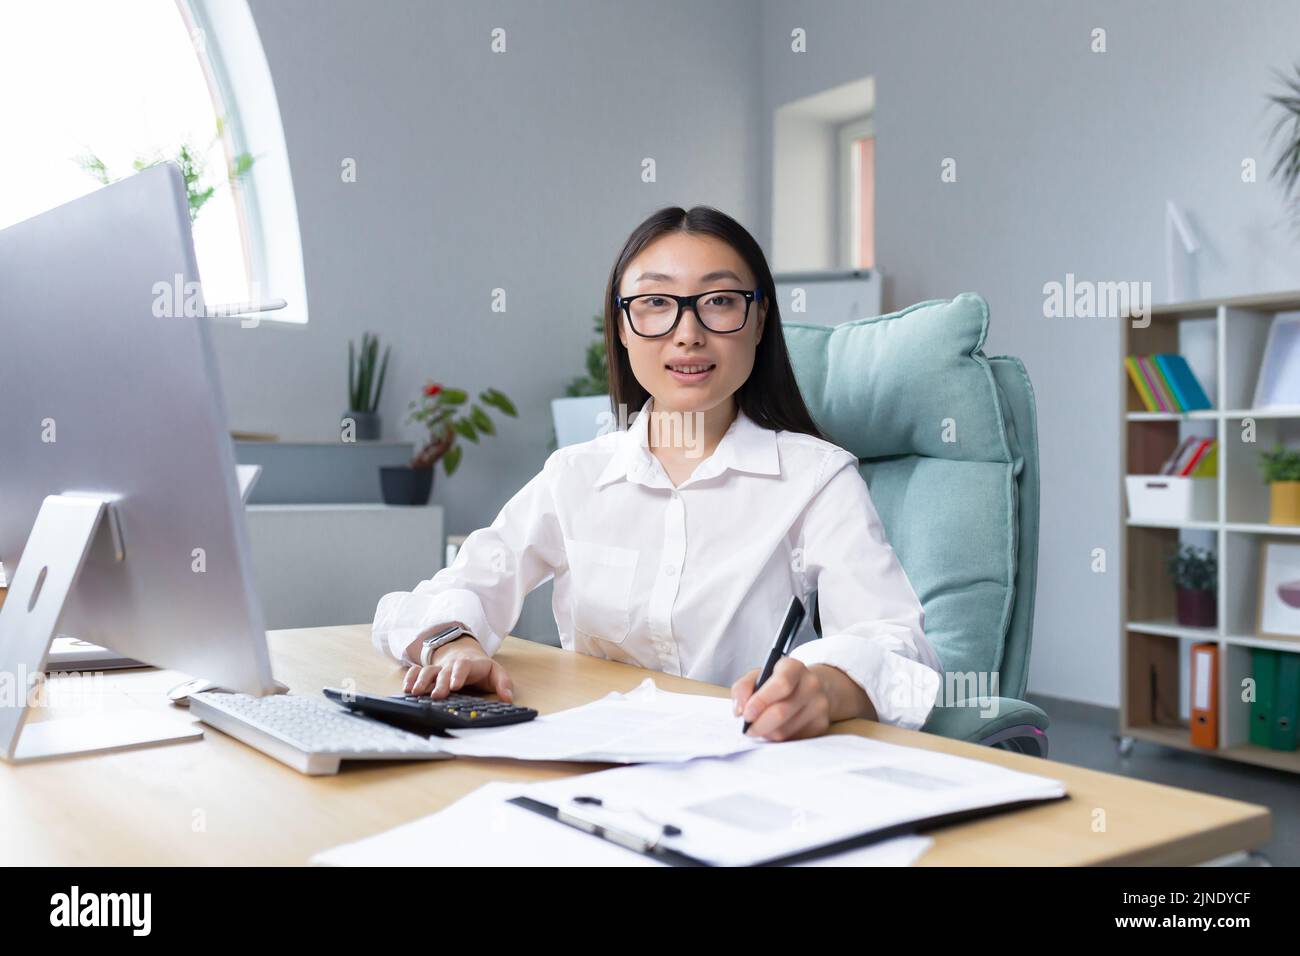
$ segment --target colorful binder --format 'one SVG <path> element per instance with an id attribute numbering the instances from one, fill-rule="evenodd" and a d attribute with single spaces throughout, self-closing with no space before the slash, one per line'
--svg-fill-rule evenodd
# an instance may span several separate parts
<path id="1" fill-rule="evenodd" d="M 1178 476 L 1190 476 L 1194 474 L 1208 453 L 1215 445 L 1215 439 L 1202 439 L 1198 443 L 1187 462 L 1184 463 L 1178 472 Z"/>
<path id="2" fill-rule="evenodd" d="M 1161 410 L 1152 393 L 1138 364 L 1137 356 L 1130 356 L 1125 359 L 1125 366 L 1131 382 L 1138 393 L 1147 411 L 1153 412 Z"/>
<path id="3" fill-rule="evenodd" d="M 1214 643 L 1197 643 L 1191 647 L 1191 742 L 1194 746 L 1210 749 L 1218 748 L 1218 713 L 1217 674 L 1218 646 Z"/>
<path id="4" fill-rule="evenodd" d="M 1170 412 L 1175 412 L 1179 410 L 1172 395 L 1154 363 L 1149 356 L 1138 356 L 1138 364 L 1150 388 L 1155 395 L 1161 411 Z"/>
<path id="5" fill-rule="evenodd" d="M 1215 477 L 1217 473 L 1217 440 L 1192 436 L 1184 440 L 1162 465 L 1159 474 L 1182 477 Z"/>
<path id="6" fill-rule="evenodd" d="M 1190 474 L 1193 477 L 1217 477 L 1217 456 L 1218 447 L 1217 440 L 1211 442 L 1207 449 L 1198 462 L 1194 465 Z"/>
<path id="7" fill-rule="evenodd" d="M 1185 358 L 1178 354 L 1162 353 L 1154 356 L 1157 365 L 1169 386 L 1180 409 L 1186 411 L 1202 410 L 1211 408 L 1211 403 L 1189 366 Z"/>
<path id="8" fill-rule="evenodd" d="M 1252 745 L 1268 748 L 1272 746 L 1272 729 L 1274 718 L 1274 705 L 1277 689 L 1277 678 L 1278 652 L 1265 648 L 1252 648 L 1252 673 L 1255 683 L 1255 698 L 1251 705 L 1251 720 L 1249 741 Z"/>
<path id="9" fill-rule="evenodd" d="M 1274 749 L 1286 751 L 1297 750 L 1297 718 L 1300 707 L 1300 653 L 1278 652 L 1277 689 L 1275 700 L 1273 728 L 1271 744 Z"/>
<path id="10" fill-rule="evenodd" d="M 1146 410 L 1152 412 L 1187 412 L 1212 408 L 1211 402 L 1184 357 L 1174 353 L 1159 353 L 1151 355 L 1132 355 L 1125 358 L 1126 371 Z"/>

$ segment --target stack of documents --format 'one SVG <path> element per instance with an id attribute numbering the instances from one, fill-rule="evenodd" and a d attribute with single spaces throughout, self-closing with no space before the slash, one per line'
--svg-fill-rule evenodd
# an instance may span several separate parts
<path id="1" fill-rule="evenodd" d="M 731 698 L 672 693 L 657 688 L 652 678 L 648 678 L 627 694 L 615 692 L 589 704 L 537 718 L 529 722 L 501 727 L 449 730 L 454 739 L 444 740 L 444 750 L 455 755 L 522 759 L 632 763 L 687 760 L 700 757 L 726 755 L 768 745 L 764 739 L 744 736 L 742 719 L 733 715 Z"/>
<path id="2" fill-rule="evenodd" d="M 327 850 L 313 857 L 312 863 L 330 866 L 640 866 L 661 867 L 669 864 L 581 832 L 508 802 L 528 787 L 496 782 L 484 785 L 442 811 L 366 839 Z M 932 838 L 921 836 L 904 836 L 799 864 L 806 866 L 909 866 L 933 844 Z"/>
<path id="3" fill-rule="evenodd" d="M 676 864 L 739 865 L 786 862 L 832 865 L 909 865 L 929 844 L 914 830 L 993 810 L 1065 797 L 1061 782 L 962 757 L 884 743 L 853 735 L 830 735 L 799 741 L 772 743 L 728 756 L 700 758 L 678 763 L 652 763 L 530 784 L 489 784 L 446 810 L 383 834 L 319 854 L 313 862 L 334 865 L 395 865 L 418 860 L 421 864 L 618 865 Z"/>

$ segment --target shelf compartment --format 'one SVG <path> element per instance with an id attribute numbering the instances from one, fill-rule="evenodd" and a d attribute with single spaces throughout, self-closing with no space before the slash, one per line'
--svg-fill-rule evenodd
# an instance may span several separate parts
<path id="1" fill-rule="evenodd" d="M 1288 448 L 1300 447 L 1300 419 L 1235 416 L 1224 419 L 1219 461 L 1220 473 L 1225 478 L 1226 519 L 1229 524 L 1261 525 L 1272 528 L 1268 523 L 1270 509 L 1270 487 L 1263 479 L 1259 464 L 1261 452 L 1272 451 L 1277 442 Z M 1247 418 L 1254 418 L 1253 441 L 1244 440 L 1248 435 L 1245 424 Z M 1275 527 L 1300 532 L 1300 526 L 1280 525 Z"/>
<path id="2" fill-rule="evenodd" d="M 1188 636 L 1205 634 L 1209 640 L 1216 638 L 1223 623 L 1222 582 L 1222 563 L 1220 559 L 1218 613 L 1215 627 L 1187 628 L 1176 624 L 1176 590 L 1168 571 L 1167 560 L 1182 544 L 1208 549 L 1220 557 L 1218 543 L 1219 534 L 1214 525 L 1207 525 L 1205 530 L 1158 526 L 1126 525 L 1125 530 L 1126 546 L 1125 577 L 1127 620 L 1163 626 L 1168 630 L 1150 632 L 1172 634 L 1186 631 Z"/>
<path id="3" fill-rule="evenodd" d="M 1280 750 L 1251 743 L 1252 703 L 1243 699 L 1244 680 L 1254 674 L 1254 647 L 1228 645 L 1224 685 L 1221 689 L 1223 738 L 1221 744 L 1229 754 L 1257 764 L 1285 769 L 1300 770 L 1300 750 Z M 1300 652 L 1300 644 L 1294 650 Z"/>
<path id="4" fill-rule="evenodd" d="M 1136 477 L 1167 478 L 1176 481 L 1188 480 L 1180 476 L 1162 476 L 1159 471 L 1185 440 L 1192 437 L 1216 439 L 1222 444 L 1220 435 L 1221 423 L 1214 417 L 1193 419 L 1175 418 L 1149 419 L 1126 422 L 1125 487 L 1123 491 L 1126 516 L 1133 517 L 1128 507 L 1128 479 Z M 1202 486 L 1211 489 L 1212 511 L 1198 516 L 1198 520 L 1218 521 L 1220 513 L 1220 476 L 1194 479 L 1209 484 Z M 1223 474 L 1221 461 L 1218 475 Z"/>
<path id="5" fill-rule="evenodd" d="M 1148 411 L 1126 369 L 1121 369 L 1125 384 L 1125 407 L 1127 413 L 1145 416 L 1168 416 L 1177 420 L 1189 416 L 1214 418 L 1214 409 L 1222 407 L 1218 386 L 1218 349 L 1217 318 L 1213 316 L 1194 318 L 1180 315 L 1160 317 L 1153 315 L 1153 321 L 1145 328 L 1133 328 L 1126 323 L 1126 344 L 1122 362 L 1130 356 L 1149 356 L 1157 354 L 1177 354 L 1184 357 L 1211 404 L 1211 409 L 1189 412 L 1169 411 Z"/>
<path id="6" fill-rule="evenodd" d="M 1127 654 L 1124 725 L 1131 731 L 1178 737 L 1190 748 L 1190 726 L 1183 714 L 1181 699 L 1183 686 L 1180 639 L 1130 630 L 1127 634 L 1126 649 Z"/>

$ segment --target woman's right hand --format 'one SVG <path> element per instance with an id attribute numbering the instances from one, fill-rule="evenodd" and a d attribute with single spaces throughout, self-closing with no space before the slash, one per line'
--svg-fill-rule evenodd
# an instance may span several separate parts
<path id="1" fill-rule="evenodd" d="M 506 702 L 513 702 L 513 685 L 504 667 L 489 656 L 474 637 L 466 635 L 435 650 L 430 666 L 412 665 L 404 678 L 403 692 L 407 694 L 426 695 L 438 699 L 466 687 L 476 687 L 496 694 Z"/>

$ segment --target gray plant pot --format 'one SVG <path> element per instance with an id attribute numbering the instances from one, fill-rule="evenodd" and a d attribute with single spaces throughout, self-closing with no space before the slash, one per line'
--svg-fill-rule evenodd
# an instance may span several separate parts
<path id="1" fill-rule="evenodd" d="M 381 432 L 381 420 L 378 413 L 355 411 L 345 411 L 342 417 L 343 421 L 350 418 L 355 422 L 354 438 L 358 441 L 370 441 L 379 440 Z"/>
<path id="2" fill-rule="evenodd" d="M 417 469 L 408 466 L 386 466 L 380 468 L 382 498 L 387 505 L 394 505 L 422 506 L 428 503 L 433 485 L 434 467 Z"/>

